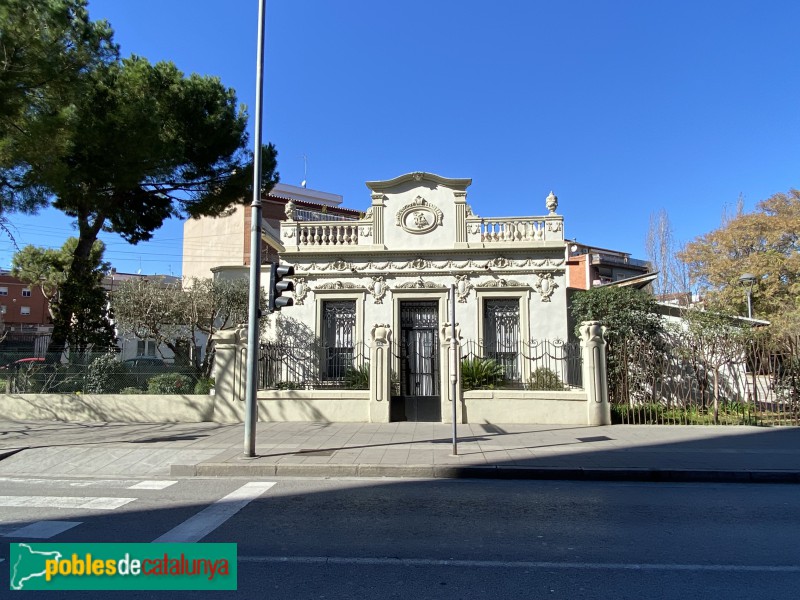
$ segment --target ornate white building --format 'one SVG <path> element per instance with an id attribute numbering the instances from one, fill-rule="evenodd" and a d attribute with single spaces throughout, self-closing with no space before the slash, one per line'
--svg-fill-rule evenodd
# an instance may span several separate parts
<path id="1" fill-rule="evenodd" d="M 563 217 L 556 213 L 558 202 L 552 192 L 545 200 L 546 216 L 486 218 L 474 214 L 466 199 L 471 179 L 451 179 L 418 171 L 387 181 L 367 182 L 373 203 L 358 221 L 299 221 L 292 203 L 286 204 L 287 220 L 280 225 L 281 261 L 295 267 L 294 305 L 273 316 L 269 338 L 285 346 L 314 343 L 318 349 L 316 383 L 336 382 L 361 363 L 370 370 L 370 420 L 448 420 L 450 411 L 449 369 L 442 328 L 448 318 L 448 291 L 455 284 L 456 320 L 460 330 L 461 356 L 492 357 L 502 368 L 507 385 L 501 395 L 527 401 L 537 394 L 526 390 L 538 367 L 533 355 L 543 347 L 560 349 L 567 336 L 566 256 Z M 564 399 L 586 401 L 586 395 L 578 392 L 563 364 L 558 369 Z M 300 355 L 281 374 L 303 380 Z M 475 399 L 493 399 L 499 392 L 491 389 L 464 393 Z M 562 414 L 537 418 L 541 422 L 573 422 L 575 417 Z M 459 420 L 469 419 L 465 403 L 459 406 Z M 386 355 L 376 361 L 375 349 L 385 347 Z M 278 385 L 273 399 L 288 398 Z M 522 417 L 510 415 L 495 422 L 512 422 Z M 585 422 L 585 406 L 578 420 Z M 575 369 L 580 380 L 580 361 Z"/>

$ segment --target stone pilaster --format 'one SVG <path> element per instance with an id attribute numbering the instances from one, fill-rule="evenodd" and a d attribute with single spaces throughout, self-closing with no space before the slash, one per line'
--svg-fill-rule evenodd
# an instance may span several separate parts
<path id="1" fill-rule="evenodd" d="M 466 191 L 454 191 L 455 221 L 455 243 L 464 243 L 467 241 L 466 218 L 467 213 L 466 196 Z"/>
<path id="2" fill-rule="evenodd" d="M 588 397 L 587 416 L 587 425 L 611 425 L 610 406 L 608 400 L 608 393 L 606 355 L 606 342 L 604 336 L 605 328 L 597 321 L 588 321 L 582 323 L 580 327 L 583 364 L 583 385 Z"/>
<path id="3" fill-rule="evenodd" d="M 384 245 L 384 217 L 385 203 L 386 195 L 376 192 L 371 195 L 372 199 L 373 237 L 373 245 Z"/>
<path id="4" fill-rule="evenodd" d="M 243 420 L 246 379 L 246 363 L 247 331 L 242 325 L 234 329 L 219 330 L 213 337 L 215 345 L 215 407 L 214 420 L 218 422 L 235 422 Z"/>
<path id="5" fill-rule="evenodd" d="M 443 365 L 444 375 L 441 380 L 446 382 L 446 389 L 441 391 L 442 402 L 441 406 L 443 423 L 452 423 L 452 400 L 456 401 L 456 423 L 464 423 L 462 393 L 461 362 L 461 354 L 460 347 L 461 333 L 460 328 L 456 322 L 456 337 L 453 341 L 451 327 L 449 322 L 444 322 L 441 327 L 441 335 L 440 339 L 447 358 Z M 453 399 L 453 382 L 455 382 L 455 395 Z"/>
<path id="6" fill-rule="evenodd" d="M 370 364 L 370 422 L 389 422 L 390 411 L 389 409 L 391 393 L 391 329 L 388 324 L 375 324 L 371 331 Z"/>

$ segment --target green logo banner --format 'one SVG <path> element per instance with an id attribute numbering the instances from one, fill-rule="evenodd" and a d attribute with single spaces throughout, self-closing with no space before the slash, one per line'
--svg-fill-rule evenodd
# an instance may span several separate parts
<path id="1" fill-rule="evenodd" d="M 112 543 L 16 543 L 10 545 L 10 590 L 237 590 L 237 545 L 233 543 L 184 544 Z"/>

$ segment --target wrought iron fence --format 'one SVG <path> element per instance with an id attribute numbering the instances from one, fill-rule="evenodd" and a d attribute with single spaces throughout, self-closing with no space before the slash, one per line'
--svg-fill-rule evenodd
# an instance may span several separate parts
<path id="1" fill-rule="evenodd" d="M 274 342 L 260 345 L 258 389 L 307 389 L 328 388 L 369 389 L 369 374 L 368 347 L 362 342 L 346 347 L 329 347 L 319 344 L 293 345 Z"/>
<path id="2" fill-rule="evenodd" d="M 212 386 L 211 381 L 202 377 L 195 366 L 178 364 L 153 357 L 143 361 L 139 359 L 124 361 L 115 353 L 51 353 L 32 358 L 28 353 L 3 353 L 0 368 L 0 393 L 31 394 L 55 393 L 72 394 L 207 394 Z"/>
<path id="3" fill-rule="evenodd" d="M 533 390 L 562 390 L 582 387 L 582 360 L 580 344 L 576 342 L 565 342 L 561 340 L 535 340 L 528 343 L 519 343 L 518 349 L 504 348 L 502 352 L 497 352 L 493 344 L 485 347 L 482 340 L 462 342 L 462 378 L 467 388 L 476 389 L 483 387 L 500 387 Z"/>
<path id="4" fill-rule="evenodd" d="M 657 339 L 625 338 L 610 344 L 608 349 L 609 391 L 613 421 L 620 423 L 755 425 L 800 425 L 800 336 L 778 339 L 764 335 L 730 341 L 723 351 L 705 352 L 688 336 L 674 333 Z"/>

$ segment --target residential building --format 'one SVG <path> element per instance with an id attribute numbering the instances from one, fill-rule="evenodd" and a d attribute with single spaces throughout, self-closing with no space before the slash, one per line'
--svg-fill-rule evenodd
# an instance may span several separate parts
<path id="1" fill-rule="evenodd" d="M 567 252 L 567 286 L 572 289 L 586 290 L 595 287 L 631 279 L 633 283 L 641 283 L 639 278 L 650 275 L 655 276 L 651 271 L 650 264 L 646 261 L 632 258 L 629 253 L 590 246 L 573 241 L 568 241 Z M 645 280 L 644 285 L 653 279 Z"/>
<path id="2" fill-rule="evenodd" d="M 3 352 L 32 356 L 42 356 L 46 350 L 47 343 L 52 330 L 52 325 L 49 313 L 49 302 L 39 287 L 24 283 L 15 277 L 8 271 L 0 271 L 0 317 L 2 317 L 2 332 L 5 336 L 0 346 Z"/>
<path id="3" fill-rule="evenodd" d="M 213 273 L 226 272 L 245 276 L 249 265 L 251 237 L 250 225 L 252 208 L 248 205 L 235 205 L 219 217 L 207 217 L 187 220 L 184 224 L 183 255 L 182 273 L 185 278 L 198 278 L 211 277 Z M 270 193 L 262 198 L 262 264 L 277 261 L 281 248 L 279 236 L 279 223 L 286 219 L 286 204 L 293 201 L 298 218 L 311 221 L 325 221 L 356 220 L 361 216 L 358 211 L 341 207 L 342 196 L 335 194 L 278 183 L 273 188 Z"/>

